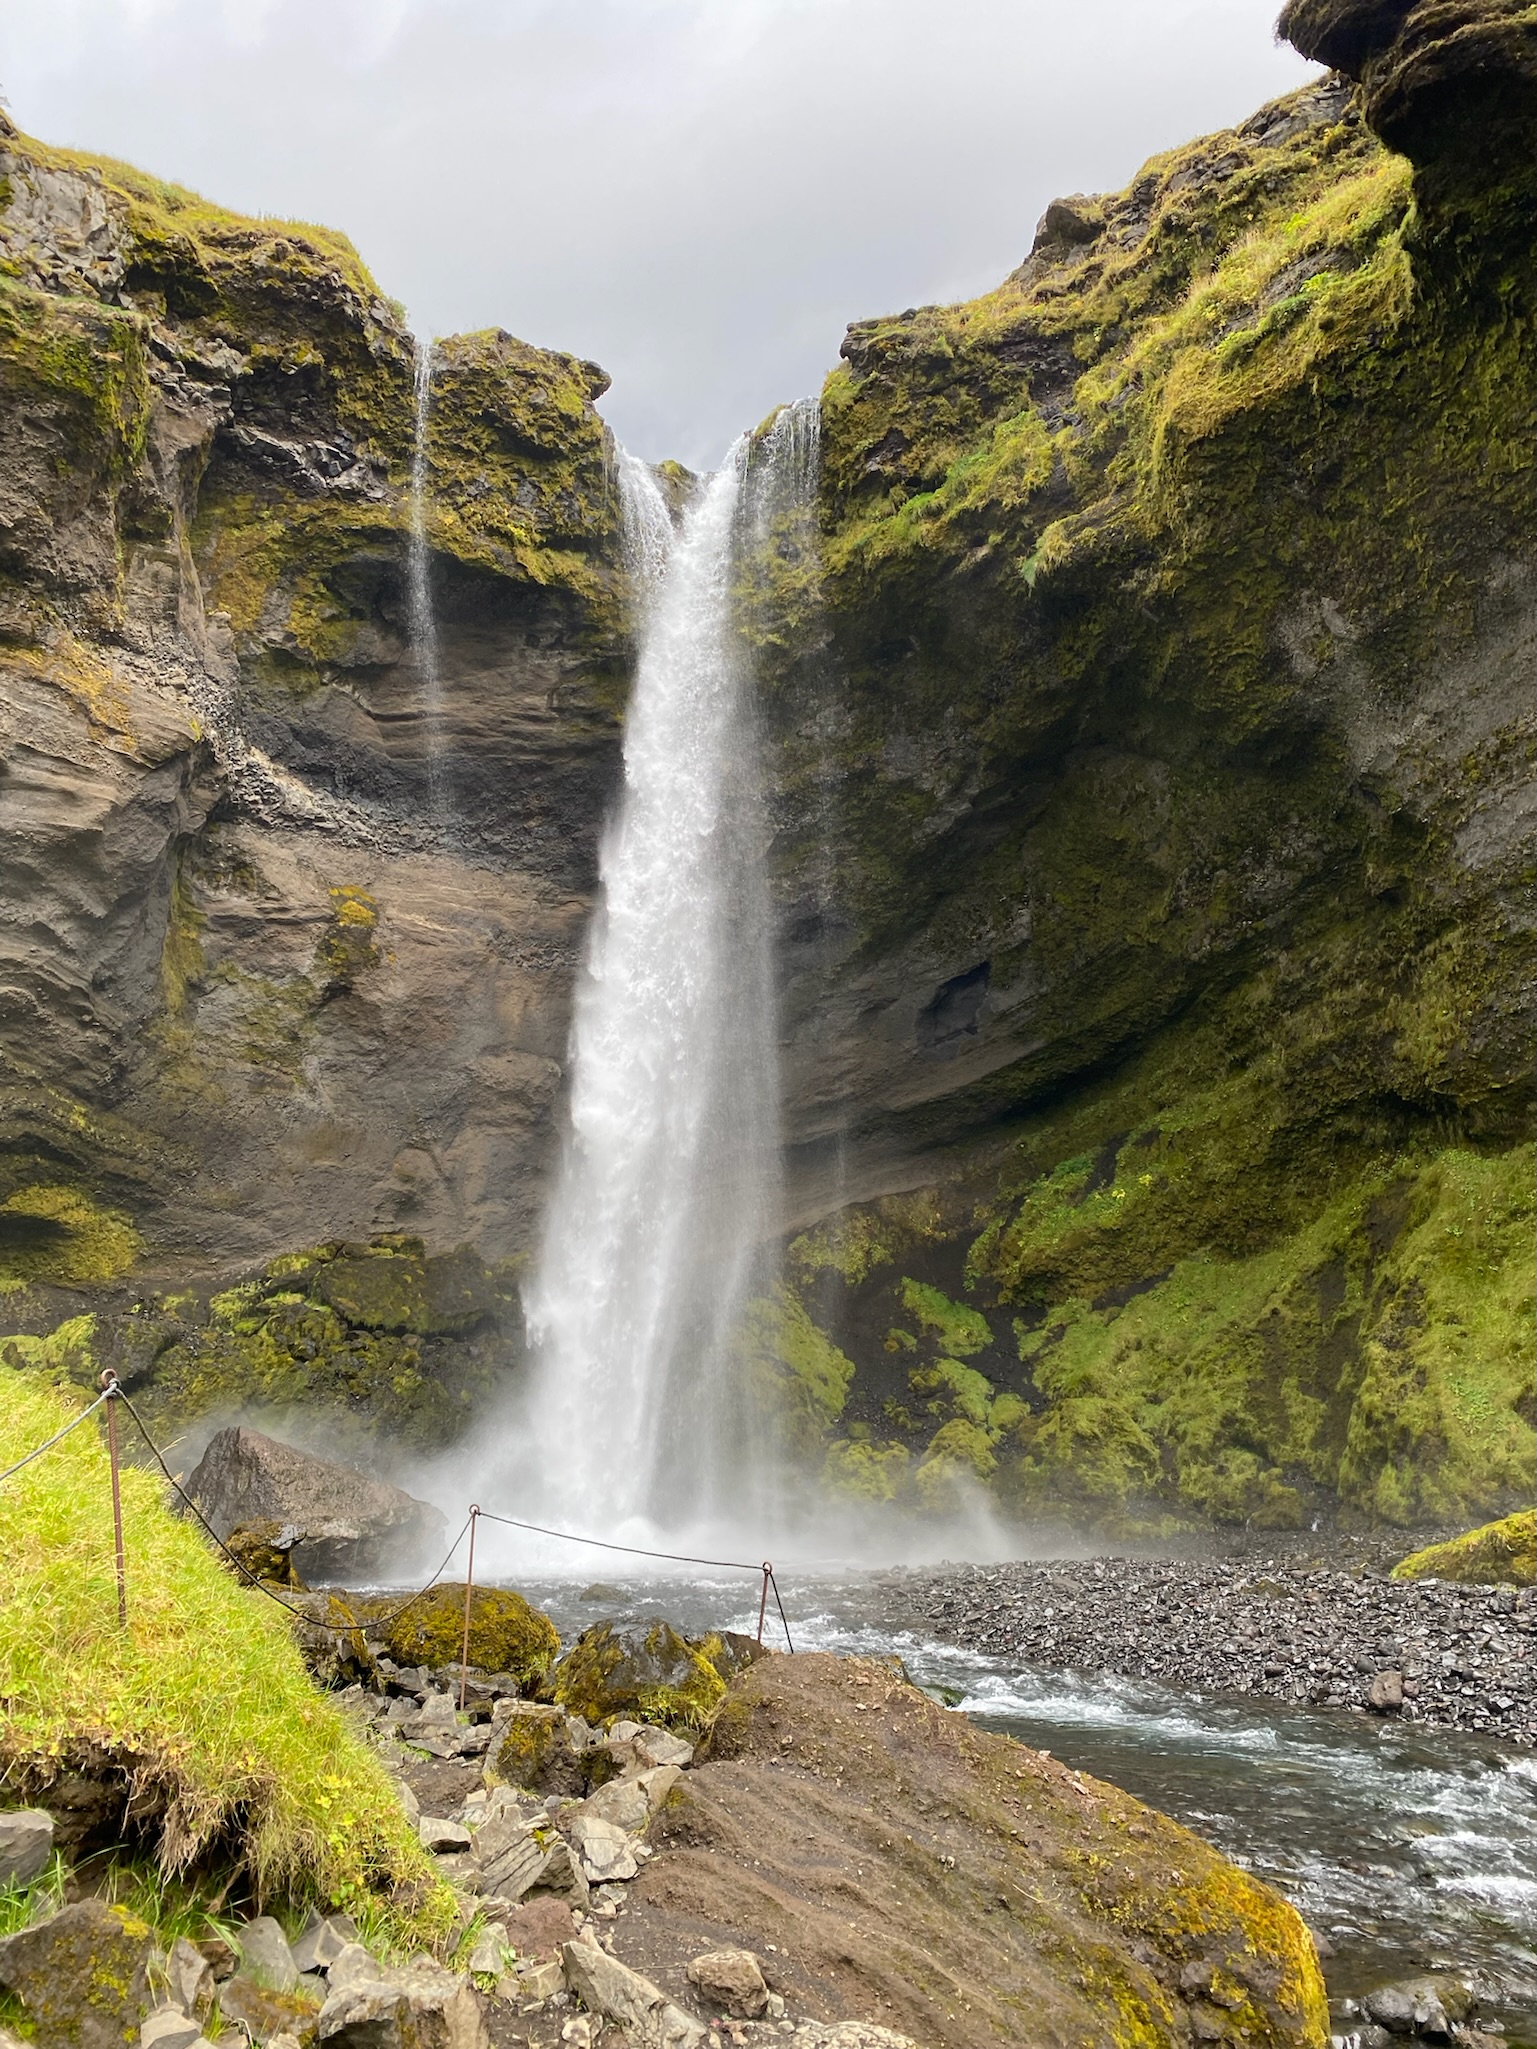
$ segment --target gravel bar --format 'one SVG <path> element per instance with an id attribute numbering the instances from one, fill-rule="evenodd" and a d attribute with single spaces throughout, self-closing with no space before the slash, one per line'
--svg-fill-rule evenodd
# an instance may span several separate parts
<path id="1" fill-rule="evenodd" d="M 886 1586 L 911 1612 L 911 1625 L 964 1648 L 1033 1668 L 1112 1673 L 1205 1691 L 1247 1694 L 1285 1702 L 1395 1715 L 1406 1722 L 1476 1731 L 1522 1747 L 1537 1747 L 1533 1590 L 1389 1579 L 1379 1573 L 1204 1561 L 1108 1558 L 910 1571 L 887 1579 Z"/>

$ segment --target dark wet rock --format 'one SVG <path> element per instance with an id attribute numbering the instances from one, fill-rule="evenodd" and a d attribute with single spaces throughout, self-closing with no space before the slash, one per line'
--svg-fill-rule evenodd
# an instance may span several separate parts
<path id="1" fill-rule="evenodd" d="M 0 1813 L 0 1887 L 25 1886 L 44 1869 L 52 1852 L 55 1829 L 53 1817 L 44 1810 L 24 1808 Z"/>
<path id="2" fill-rule="evenodd" d="M 1378 1987 L 1363 1996 L 1359 2005 L 1368 2019 L 1391 2034 L 1418 2036 L 1440 2041 L 1451 2039 L 1454 2024 L 1464 2020 L 1472 2003 L 1467 1985 L 1453 1977 L 1425 1976 Z"/>
<path id="3" fill-rule="evenodd" d="M 189 1481 L 188 1490 L 221 1538 L 240 1527 L 270 1520 L 297 1532 L 288 1549 L 294 1566 L 309 1579 L 339 1578 L 407 1563 L 443 1541 L 446 1526 L 439 1511 L 398 1488 L 345 1465 L 319 1459 L 250 1428 L 230 1428 L 215 1434 Z"/>

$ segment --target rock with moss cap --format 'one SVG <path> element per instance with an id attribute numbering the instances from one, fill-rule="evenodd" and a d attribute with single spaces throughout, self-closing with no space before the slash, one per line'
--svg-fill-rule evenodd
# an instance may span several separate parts
<path id="1" fill-rule="evenodd" d="M 483 1671 L 510 1674 L 527 1690 L 542 1681 L 561 1648 L 559 1634 L 551 1620 L 514 1590 L 476 1586 L 470 1595 L 469 1664 Z M 437 1670 L 462 1660 L 466 1587 L 447 1582 L 404 1609 L 383 1633 L 383 1645 L 398 1664 Z"/>
<path id="2" fill-rule="evenodd" d="M 1397 1579 L 1432 1578 L 1468 1584 L 1532 1586 L 1537 1580 L 1537 1511 L 1524 1510 L 1465 1533 L 1453 1539 L 1417 1550 L 1393 1567 L 1392 1576 Z"/>
<path id="3" fill-rule="evenodd" d="M 68 1906 L 56 1914 L 0 1941 L 0 1986 L 19 1997 L 39 2040 L 60 2049 L 121 2049 L 157 2001 L 149 1977 L 158 1952 L 150 1927 L 126 1911 L 89 1898 Z"/>
<path id="4" fill-rule="evenodd" d="M 594 1726 L 605 1726 L 624 1716 L 678 1730 L 697 1731 L 706 1725 L 726 1691 L 727 1678 L 758 1653 L 749 1639 L 715 1633 L 694 1641 L 684 1637 L 665 1621 L 634 1624 L 603 1621 L 586 1630 L 551 1672 L 548 1690 L 556 1703 Z"/>

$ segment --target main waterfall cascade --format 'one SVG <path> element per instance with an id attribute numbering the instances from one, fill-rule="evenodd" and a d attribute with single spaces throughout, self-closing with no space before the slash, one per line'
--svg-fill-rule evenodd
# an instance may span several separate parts
<path id="1" fill-rule="evenodd" d="M 536 1276 L 525 1298 L 534 1362 L 525 1437 L 538 1469 L 518 1475 L 523 1500 L 568 1527 L 603 1535 L 766 1525 L 773 1508 L 774 1453 L 735 1342 L 744 1305 L 768 1277 L 764 1266 L 778 1219 L 778 1090 L 774 982 L 750 665 L 731 615 L 736 544 L 774 494 L 807 486 L 805 437 L 784 434 L 777 445 L 738 442 L 721 470 L 700 485 L 676 532 L 652 471 L 626 454 L 618 461 L 627 549 L 642 609 L 641 647 L 625 731 L 623 796 L 601 851 L 601 896 L 574 1010 L 569 1131 Z"/>
<path id="2" fill-rule="evenodd" d="M 418 341 L 415 350 L 413 389 L 413 438 L 409 493 L 410 531 L 408 554 L 407 629 L 411 659 L 417 675 L 424 739 L 428 808 L 434 823 L 441 824 L 446 807 L 443 762 L 441 686 L 437 632 L 431 590 L 427 511 L 429 476 L 428 432 L 430 421 L 434 345 Z"/>

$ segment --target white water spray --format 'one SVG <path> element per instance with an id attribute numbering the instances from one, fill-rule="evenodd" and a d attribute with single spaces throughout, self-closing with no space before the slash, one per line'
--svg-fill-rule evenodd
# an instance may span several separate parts
<path id="1" fill-rule="evenodd" d="M 410 540 L 408 552 L 408 633 L 412 662 L 417 672 L 424 737 L 428 804 L 432 816 L 439 820 L 444 812 L 442 706 L 437 630 L 432 600 L 427 516 L 429 481 L 428 439 L 434 350 L 432 343 L 417 342 L 415 351 L 412 465 L 410 475 Z"/>
<path id="2" fill-rule="evenodd" d="M 674 1531 L 733 1523 L 750 1515 L 765 1462 L 732 1340 L 778 1210 L 776 1037 L 754 725 L 743 650 L 730 618 L 733 541 L 747 459 L 743 443 L 699 490 L 675 536 L 655 477 L 634 458 L 619 459 L 627 545 L 643 608 L 641 652 L 625 732 L 623 798 L 601 853 L 602 895 L 575 1004 L 570 1133 L 526 1310 L 536 1355 L 529 1432 L 539 1471 L 531 1490 L 543 1514 L 594 1532 Z"/>

